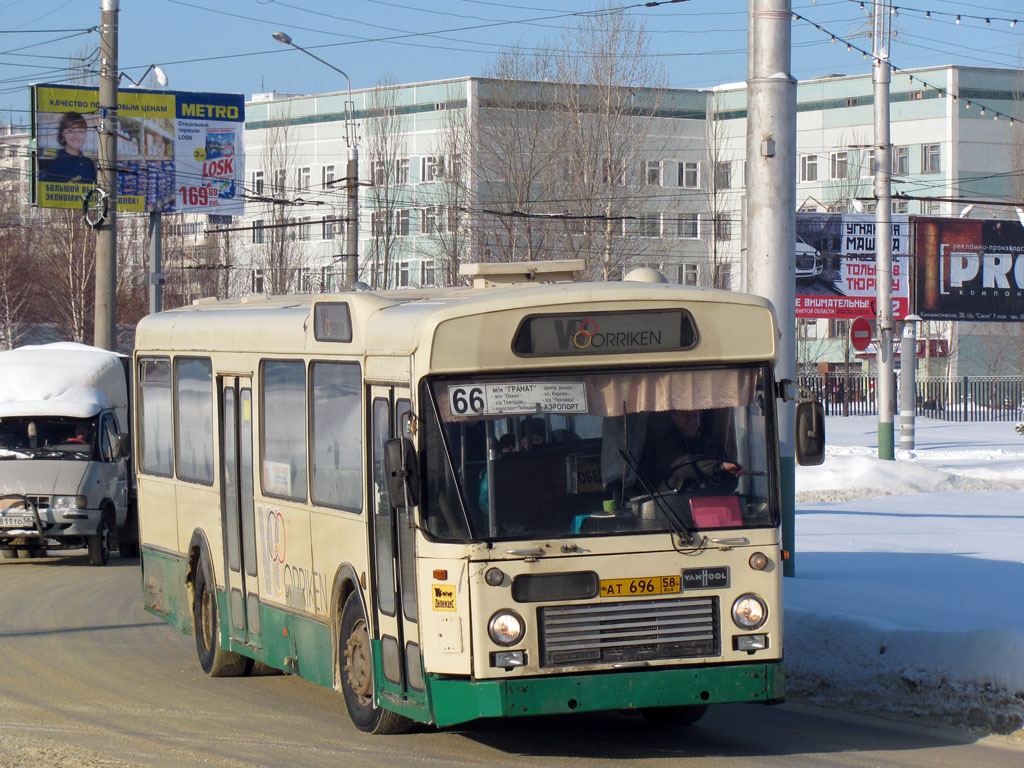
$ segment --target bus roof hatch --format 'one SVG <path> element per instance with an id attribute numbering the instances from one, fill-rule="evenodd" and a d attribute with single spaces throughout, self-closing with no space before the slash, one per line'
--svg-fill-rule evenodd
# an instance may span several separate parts
<path id="1" fill-rule="evenodd" d="M 465 264 L 460 267 L 460 275 L 473 277 L 473 288 L 482 288 L 516 284 L 572 282 L 574 272 L 584 271 L 585 263 L 582 259 L 575 260 L 560 260 L 525 262 L 487 263 L 475 263 Z"/>

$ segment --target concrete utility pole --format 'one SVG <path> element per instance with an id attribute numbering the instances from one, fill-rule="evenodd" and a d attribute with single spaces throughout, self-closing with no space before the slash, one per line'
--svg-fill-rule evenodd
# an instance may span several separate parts
<path id="1" fill-rule="evenodd" d="M 345 138 L 348 149 L 348 157 L 345 180 L 347 196 L 345 272 L 343 285 L 345 290 L 351 290 L 353 284 L 358 278 L 358 245 L 359 223 L 358 194 L 359 179 L 358 174 L 358 137 L 354 120 L 354 103 L 351 96 L 351 82 L 349 76 L 340 69 L 293 42 L 292 38 L 284 32 L 276 31 L 271 36 L 280 43 L 292 46 L 345 77 L 348 89 L 348 97 L 345 103 Z"/>
<path id="2" fill-rule="evenodd" d="M 895 401 L 893 347 L 894 326 L 892 307 L 892 233 L 890 107 L 889 101 L 891 73 L 889 61 L 889 48 L 891 36 L 891 0 L 874 0 L 873 45 L 874 157 L 875 162 L 874 191 L 876 201 L 875 220 L 875 250 L 877 375 L 876 380 L 878 458 L 894 460 L 894 435 L 893 416 Z"/>
<path id="3" fill-rule="evenodd" d="M 746 149 L 747 225 L 745 229 L 745 247 L 747 266 L 746 291 L 768 298 L 774 305 L 780 333 L 775 378 L 796 379 L 795 317 L 796 104 L 796 81 L 791 74 L 791 0 L 750 0 L 748 14 L 747 124 Z M 784 575 L 793 577 L 795 570 L 795 511 L 794 404 L 781 402 L 779 411 L 780 466 L 781 472 L 783 546 L 791 555 L 783 564 Z"/>
<path id="4" fill-rule="evenodd" d="M 117 341 L 116 322 L 117 206 L 118 54 L 118 24 L 119 0 L 101 0 L 101 36 L 100 59 L 98 147 L 98 189 L 107 195 L 108 210 L 106 220 L 96 228 L 95 302 L 94 309 L 94 346 L 114 351 Z"/>

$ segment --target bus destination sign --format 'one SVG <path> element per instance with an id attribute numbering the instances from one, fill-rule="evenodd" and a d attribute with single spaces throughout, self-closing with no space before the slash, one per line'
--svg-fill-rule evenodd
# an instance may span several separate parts
<path id="1" fill-rule="evenodd" d="M 522 356 L 554 356 L 676 351 L 692 348 L 697 343 L 697 332 L 691 315 L 682 309 L 639 312 L 605 312 L 532 316 L 525 319 L 517 331 L 513 343 L 513 351 Z"/>

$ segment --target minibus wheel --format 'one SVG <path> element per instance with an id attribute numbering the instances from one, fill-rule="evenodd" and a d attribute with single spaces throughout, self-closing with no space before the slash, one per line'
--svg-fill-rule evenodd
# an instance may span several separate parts
<path id="1" fill-rule="evenodd" d="M 412 724 L 411 720 L 389 710 L 374 706 L 374 690 L 372 649 L 367 622 L 357 595 L 353 593 L 345 602 L 340 623 L 338 658 L 341 685 L 348 712 L 353 723 L 360 731 L 376 734 L 389 734 L 405 732 Z"/>
<path id="2" fill-rule="evenodd" d="M 90 564 L 96 566 L 104 566 L 108 564 L 112 545 L 112 533 L 109 513 L 105 510 L 101 516 L 98 525 L 96 534 L 87 537 L 89 560 Z"/>

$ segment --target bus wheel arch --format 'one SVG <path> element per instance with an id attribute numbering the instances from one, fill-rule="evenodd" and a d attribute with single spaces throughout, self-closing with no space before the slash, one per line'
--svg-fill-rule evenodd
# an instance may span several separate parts
<path id="1" fill-rule="evenodd" d="M 341 680 L 341 666 L 339 660 L 343 651 L 340 645 L 342 615 L 348 599 L 355 593 L 364 615 L 368 615 L 355 568 L 350 563 L 343 563 L 336 572 L 333 583 L 330 622 L 332 641 L 334 645 L 333 653 L 334 665 L 334 688 L 338 691 L 342 691 Z"/>
<path id="2" fill-rule="evenodd" d="M 209 677 L 220 677 L 239 676 L 245 674 L 249 665 L 249 658 L 224 648 L 220 644 L 220 618 L 215 577 L 208 543 L 202 531 L 197 530 L 193 535 L 189 548 L 189 554 L 186 572 L 186 589 L 191 607 L 193 633 L 196 641 L 197 653 L 201 668 Z"/>
<path id="3" fill-rule="evenodd" d="M 342 691 L 350 718 L 357 729 L 370 734 L 392 734 L 404 732 L 412 726 L 412 720 L 375 704 L 375 687 L 371 637 L 367 615 L 363 607 L 361 596 L 357 591 L 347 597 L 341 616 L 335 661 Z"/>

